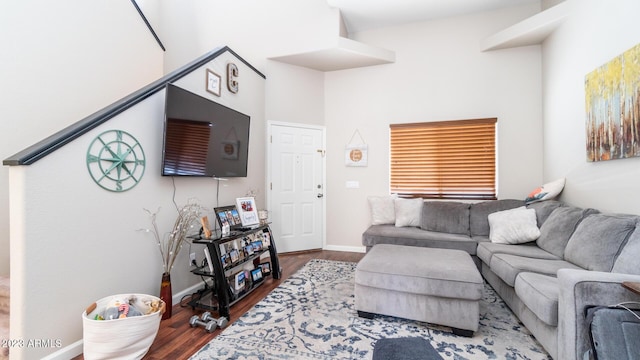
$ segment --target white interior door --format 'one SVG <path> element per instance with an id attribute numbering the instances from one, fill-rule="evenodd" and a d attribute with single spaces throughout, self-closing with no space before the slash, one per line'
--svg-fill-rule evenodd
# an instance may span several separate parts
<path id="1" fill-rule="evenodd" d="M 269 217 L 278 252 L 291 252 L 322 248 L 324 239 L 324 132 L 324 128 L 292 124 L 269 124 L 269 160 L 268 189 Z"/>

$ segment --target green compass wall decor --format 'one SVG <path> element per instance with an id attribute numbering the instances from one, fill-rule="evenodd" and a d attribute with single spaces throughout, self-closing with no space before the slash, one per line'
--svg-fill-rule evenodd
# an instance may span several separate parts
<path id="1" fill-rule="evenodd" d="M 144 173 L 145 165 L 145 156 L 141 145 L 133 136 L 126 132 L 121 130 L 110 130 L 104 132 L 96 137 L 89 146 L 87 153 L 86 162 L 90 175 L 97 184 L 104 189 L 115 192 L 122 192 L 133 188 L 141 179 Z"/>

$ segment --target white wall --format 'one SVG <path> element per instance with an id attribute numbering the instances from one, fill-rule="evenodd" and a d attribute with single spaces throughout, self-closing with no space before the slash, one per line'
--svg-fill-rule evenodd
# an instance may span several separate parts
<path id="1" fill-rule="evenodd" d="M 324 73 L 267 60 L 270 56 L 288 54 L 333 41 L 338 34 L 340 18 L 337 10 L 329 8 L 325 0 L 284 0 L 276 1 L 252 0 L 240 2 L 228 1 L 209 1 L 187 2 L 176 0 L 161 0 L 159 4 L 162 21 L 157 31 L 167 50 L 165 60 L 165 70 L 169 71 L 189 60 L 216 47 L 226 45 L 236 51 L 267 76 L 266 88 L 267 100 L 266 116 L 269 120 L 305 123 L 319 125 L 324 121 L 324 106 L 323 91 Z"/>
<path id="2" fill-rule="evenodd" d="M 11 339 L 59 339 L 65 348 L 82 338 L 81 312 L 91 303 L 106 296 L 125 293 L 158 294 L 163 265 L 153 235 L 137 230 L 151 227 L 150 219 L 143 209 L 158 210 L 157 223 L 161 235 L 169 232 L 177 216 L 174 201 L 180 206 L 192 198 L 211 210 L 216 204 L 227 204 L 251 190 L 259 192 L 256 201 L 264 203 L 264 135 L 265 131 L 264 106 L 264 79 L 228 52 L 176 82 L 180 86 L 251 116 L 248 177 L 221 182 L 219 195 L 216 180 L 208 178 L 175 178 L 175 198 L 172 178 L 160 176 L 161 150 L 164 119 L 164 90 L 159 92 L 30 166 L 15 166 L 10 168 L 11 194 L 11 232 L 12 240 Z M 144 150 L 147 164 L 143 178 L 133 189 L 120 193 L 109 192 L 96 185 L 87 173 L 85 157 L 90 142 L 104 130 L 122 129 L 136 137 Z M 220 74 L 232 60 L 243 74 L 238 95 L 234 95 L 223 89 L 222 98 L 215 97 L 205 91 L 205 66 Z M 189 250 L 196 252 L 200 261 L 203 257 L 203 246 L 195 245 L 183 248 L 171 273 L 174 294 L 200 283 L 200 277 L 192 275 L 188 263 Z M 41 357 L 56 350 L 51 348 L 12 349 L 12 357 L 28 359 Z M 213 222 L 213 211 L 206 213 Z"/>
<path id="3" fill-rule="evenodd" d="M 162 52 L 135 9 L 129 1 L 102 0 L 89 2 L 80 0 L 57 2 L 42 0 L 4 1 L 0 7 L 0 77 L 2 81 L 0 88 L 0 158 L 5 159 L 23 149 L 149 83 L 162 75 Z M 8 168 L 4 165 L 0 170 L 0 275 L 9 275 L 9 189 Z"/>
<path id="4" fill-rule="evenodd" d="M 566 22 L 543 43 L 544 157 L 544 180 L 551 180 L 565 176 L 567 180 L 561 199 L 576 206 L 597 208 L 603 211 L 640 214 L 640 158 L 636 158 L 590 163 L 586 162 L 585 127 L 586 116 L 584 82 L 587 74 L 640 42 L 640 29 L 637 25 L 637 15 L 640 11 L 640 2 L 633 0 L 600 1 L 596 0 L 568 0 L 571 10 Z"/>
<path id="5" fill-rule="evenodd" d="M 327 244 L 351 247 L 361 246 L 361 235 L 370 223 L 367 196 L 389 194 L 388 124 L 494 117 L 498 117 L 498 198 L 523 198 L 542 182 L 541 73 L 540 46 L 534 46 L 483 53 L 479 51 L 479 44 L 482 39 L 539 11 L 539 6 L 529 5 L 500 11 L 414 24 L 358 33 L 354 38 L 363 42 L 396 51 L 396 62 L 392 64 L 326 73 L 325 84 L 328 168 L 327 205 L 328 209 Z M 344 149 L 357 129 L 369 146 L 369 167 L 345 167 L 344 162 Z M 345 181 L 359 181 L 360 188 L 348 190 L 345 186 Z"/>

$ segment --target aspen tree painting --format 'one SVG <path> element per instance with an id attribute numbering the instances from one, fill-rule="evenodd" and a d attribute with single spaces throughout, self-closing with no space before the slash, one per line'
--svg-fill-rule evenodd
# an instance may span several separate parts
<path id="1" fill-rule="evenodd" d="M 640 156 L 640 43 L 587 75 L 585 81 L 586 105 L 586 143 L 587 161 L 591 162 L 634 157 Z"/>

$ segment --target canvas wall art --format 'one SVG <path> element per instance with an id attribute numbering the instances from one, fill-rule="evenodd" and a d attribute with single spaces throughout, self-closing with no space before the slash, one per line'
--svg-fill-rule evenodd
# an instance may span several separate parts
<path id="1" fill-rule="evenodd" d="M 587 75 L 585 81 L 586 105 L 586 145 L 587 161 L 591 162 L 626 158 L 640 156 L 640 43 Z"/>

